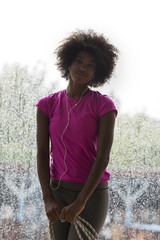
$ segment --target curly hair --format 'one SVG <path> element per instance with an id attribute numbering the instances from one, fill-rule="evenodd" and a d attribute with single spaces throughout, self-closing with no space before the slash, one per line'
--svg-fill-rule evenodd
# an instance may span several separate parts
<path id="1" fill-rule="evenodd" d="M 66 80 L 68 80 L 70 76 L 69 69 L 70 66 L 77 55 L 80 51 L 86 51 L 93 55 L 95 57 L 96 61 L 96 68 L 95 77 L 88 85 L 92 87 L 97 87 L 102 85 L 106 82 L 108 82 L 111 77 L 118 58 L 118 49 L 116 48 L 111 44 L 109 42 L 102 34 L 100 35 L 96 34 L 93 30 L 88 30 L 87 32 L 79 30 L 75 32 L 74 32 L 67 38 L 63 40 L 61 45 L 54 51 L 57 55 L 57 63 L 58 70 L 60 70 L 62 77 L 66 78 Z"/>

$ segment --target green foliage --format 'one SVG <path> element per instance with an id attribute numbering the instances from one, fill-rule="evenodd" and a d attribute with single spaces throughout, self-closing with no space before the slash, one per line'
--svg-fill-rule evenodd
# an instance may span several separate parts
<path id="1" fill-rule="evenodd" d="M 37 101 L 55 90 L 54 86 L 52 86 L 48 89 L 44 86 L 45 76 L 44 71 L 40 71 L 37 66 L 31 72 L 25 67 L 15 64 L 13 65 L 5 65 L 0 76 L 0 137 L 1 141 L 0 148 L 0 162 L 21 163 L 35 163 L 36 159 L 36 105 Z M 142 170 L 145 168 L 149 171 L 159 167 L 160 153 L 160 122 L 154 120 L 149 118 L 143 114 L 138 114 L 130 118 L 128 115 L 118 115 L 115 130 L 115 136 L 111 156 L 110 166 L 112 167 L 135 170 Z M 114 98 L 119 106 L 119 100 Z"/>
<path id="2" fill-rule="evenodd" d="M 0 133 L 1 137 L 0 152 L 0 161 L 7 162 L 31 162 L 35 161 L 35 151 L 36 121 L 36 104 L 39 99 L 44 96 L 48 94 L 48 91 L 43 85 L 45 79 L 45 75 L 44 71 L 38 70 L 38 66 L 35 67 L 31 73 L 26 67 L 21 66 L 17 64 L 12 65 L 5 65 L 0 76 L 0 117 L 1 115 L 0 124 Z"/>
<path id="3" fill-rule="evenodd" d="M 112 151 L 112 158 L 111 165 L 120 168 L 132 170 L 144 170 L 144 168 L 149 171 L 154 169 L 155 171 L 159 167 L 160 153 L 160 122 L 149 118 L 143 114 L 137 114 L 131 118 L 127 115 L 122 115 L 117 118 L 117 122 L 116 124 L 114 141 Z"/>

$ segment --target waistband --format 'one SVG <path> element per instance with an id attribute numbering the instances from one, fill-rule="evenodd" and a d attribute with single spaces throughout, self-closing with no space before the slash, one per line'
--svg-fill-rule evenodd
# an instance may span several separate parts
<path id="1" fill-rule="evenodd" d="M 85 183 L 70 182 L 60 181 L 60 188 L 64 188 L 63 189 L 76 192 L 77 190 L 77 192 L 81 191 Z M 96 188 L 95 191 L 98 190 L 108 189 L 109 188 L 108 183 L 109 182 L 105 182 L 103 183 L 99 183 Z M 59 181 L 54 179 L 50 179 L 51 188 L 53 185 L 53 188 L 57 187 L 59 182 Z"/>

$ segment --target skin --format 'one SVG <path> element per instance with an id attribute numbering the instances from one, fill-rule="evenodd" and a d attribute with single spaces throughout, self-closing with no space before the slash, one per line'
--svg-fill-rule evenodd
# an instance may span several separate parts
<path id="1" fill-rule="evenodd" d="M 115 112 L 113 111 L 106 114 L 99 118 L 98 127 L 98 138 L 96 159 L 93 165 L 88 178 L 82 190 L 75 201 L 71 204 L 67 206 L 62 209 L 60 205 L 55 200 L 52 195 L 50 187 L 50 181 L 49 158 L 49 121 L 47 116 L 37 107 L 37 166 L 38 174 L 42 190 L 43 197 L 47 216 L 50 221 L 54 222 L 60 219 L 63 222 L 67 221 L 68 222 L 73 223 L 75 219 L 82 211 L 85 207 L 87 201 L 95 189 L 99 182 L 109 162 L 110 151 L 112 146 L 114 129 L 115 119 Z M 96 69 L 95 59 L 91 54 L 84 51 L 80 51 L 70 67 L 70 78 L 68 86 L 66 90 L 66 94 L 70 97 L 75 98 L 79 98 L 83 92 L 87 89 L 88 83 L 94 78 Z M 86 91 L 84 95 L 88 93 Z"/>
<path id="2" fill-rule="evenodd" d="M 95 59 L 92 55 L 84 51 L 82 51 L 78 53 L 76 57 L 72 63 L 70 67 L 70 77 L 69 84 L 67 88 L 67 95 L 73 98 L 80 97 L 81 95 L 87 87 L 89 82 L 93 79 L 94 79 L 95 75 L 96 68 Z"/>

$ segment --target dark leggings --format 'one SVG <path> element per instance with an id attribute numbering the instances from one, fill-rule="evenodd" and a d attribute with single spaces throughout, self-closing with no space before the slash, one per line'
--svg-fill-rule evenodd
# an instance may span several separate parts
<path id="1" fill-rule="evenodd" d="M 95 190 L 91 196 L 88 200 L 86 205 L 83 211 L 81 212 L 80 216 L 85 219 L 88 223 L 90 223 L 99 235 L 101 229 L 102 229 L 104 223 L 107 215 L 109 202 L 109 195 L 108 182 L 105 183 L 100 183 Z M 60 203 L 63 207 L 68 205 L 75 201 L 78 195 L 83 187 L 84 184 L 80 183 L 62 182 L 61 182 L 60 186 L 57 190 L 53 190 L 57 185 L 57 181 L 53 180 L 51 180 L 51 187 L 53 195 L 56 201 Z M 68 223 L 70 222 L 65 222 L 63 223 L 59 220 L 53 224 L 54 233 L 55 237 L 55 240 L 79 240 L 79 239 L 73 224 Z M 81 230 L 80 232 L 84 240 L 88 240 L 87 239 L 83 232 Z"/>

